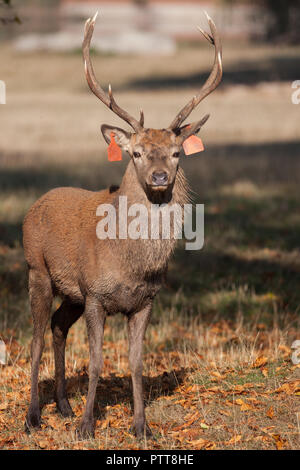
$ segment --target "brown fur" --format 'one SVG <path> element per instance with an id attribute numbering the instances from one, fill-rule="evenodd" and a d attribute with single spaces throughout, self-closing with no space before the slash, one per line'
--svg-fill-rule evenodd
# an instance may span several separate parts
<path id="1" fill-rule="evenodd" d="M 86 318 L 90 347 L 89 389 L 86 408 L 80 427 L 80 436 L 93 435 L 93 408 L 96 387 L 102 364 L 102 351 L 103 329 L 106 315 L 121 312 L 128 316 L 129 342 L 129 361 L 132 374 L 134 401 L 134 415 L 133 430 L 138 435 L 150 432 L 145 420 L 142 387 L 142 341 L 150 316 L 153 299 L 160 288 L 167 264 L 176 242 L 174 238 L 166 240 L 97 239 L 96 226 L 100 218 L 95 215 L 99 204 L 110 203 L 118 209 L 119 196 L 128 196 L 128 206 L 134 203 L 144 204 L 150 212 L 152 202 L 184 205 L 188 200 L 188 187 L 182 170 L 178 168 L 178 159 L 169 155 L 175 144 L 175 135 L 169 131 L 147 130 L 144 135 L 145 139 L 135 134 L 129 135 L 130 149 L 123 142 L 122 147 L 133 156 L 125 173 L 120 187 L 96 192 L 73 188 L 59 188 L 49 191 L 32 206 L 25 218 L 23 228 L 24 250 L 29 269 L 29 289 L 34 328 L 32 347 L 32 381 L 31 402 L 26 419 L 26 429 L 40 424 L 38 393 L 38 369 L 43 347 L 43 338 L 51 307 L 53 296 L 59 294 L 64 301 L 52 318 L 53 343 L 55 356 L 56 399 L 58 408 L 65 417 L 73 413 L 66 395 L 64 355 L 66 338 L 70 326 L 84 313 Z M 169 179 L 167 187 L 159 190 L 144 184 L 150 172 L 158 169 L 168 171 Z M 144 154 L 135 163 L 133 153 L 137 146 Z"/>
<path id="2" fill-rule="evenodd" d="M 144 115 L 141 110 L 139 122 L 116 104 L 110 85 L 107 95 L 96 80 L 90 57 L 89 51 L 97 14 L 85 23 L 83 50 L 86 77 L 90 89 L 100 100 L 134 129 L 132 134 L 120 128 L 104 125 L 100 128 L 107 143 L 114 137 L 116 143 L 132 157 L 119 189 L 113 188 L 104 191 L 94 192 L 71 188 L 59 188 L 51 191 L 34 204 L 26 216 L 23 227 L 25 256 L 29 267 L 29 289 L 34 328 L 32 346 L 31 401 L 26 418 L 26 429 L 40 425 L 40 416 L 38 390 L 38 377 L 39 365 L 44 343 L 44 334 L 54 295 L 59 294 L 64 300 L 54 315 L 51 322 L 55 360 L 55 394 L 58 408 L 65 417 L 72 414 L 65 387 L 65 344 L 69 328 L 84 313 L 86 321 L 90 347 L 89 386 L 85 411 L 80 425 L 79 434 L 84 437 L 92 435 L 94 430 L 93 409 L 98 378 L 101 371 L 103 332 L 106 315 L 121 312 L 128 316 L 129 360 L 132 377 L 134 405 L 133 431 L 139 436 L 150 432 L 145 419 L 142 383 L 142 342 L 151 313 L 153 300 L 161 285 L 168 261 L 175 244 L 174 236 L 167 240 L 162 237 L 156 240 L 98 239 L 96 235 L 97 218 L 96 209 L 100 204 L 111 203 L 118 209 L 119 196 L 127 196 L 129 206 L 135 203 L 144 204 L 149 212 L 152 204 L 178 204 L 182 206 L 188 201 L 188 188 L 182 171 L 178 169 L 179 152 L 185 139 L 198 132 L 209 116 L 205 116 L 202 120 L 180 127 L 195 107 L 218 86 L 222 77 L 221 42 L 214 23 L 207 15 L 211 34 L 201 31 L 204 36 L 215 48 L 215 60 L 211 74 L 201 89 L 175 117 L 168 129 L 144 129 Z M 171 236 L 182 222 L 182 215 L 179 220 L 173 220 L 171 226 Z"/>

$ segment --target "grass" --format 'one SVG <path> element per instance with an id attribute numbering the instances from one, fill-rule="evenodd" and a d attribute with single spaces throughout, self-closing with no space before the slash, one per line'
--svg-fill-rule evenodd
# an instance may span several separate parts
<path id="1" fill-rule="evenodd" d="M 70 399 L 75 415 L 74 419 L 63 419 L 56 413 L 53 398 L 53 358 L 49 329 L 40 372 L 40 392 L 43 403 L 43 429 L 27 436 L 22 429 L 29 398 L 31 316 L 28 305 L 27 276 L 22 249 L 21 224 L 27 209 L 42 194 L 56 186 L 77 186 L 95 190 L 120 182 L 127 160 L 116 164 L 107 163 L 104 141 L 99 137 L 99 125 L 104 122 L 120 124 L 86 89 L 79 55 L 34 54 L 20 55 L 9 46 L 1 46 L 2 64 L 1 78 L 7 83 L 7 106 L 0 108 L 3 115 L 0 146 L 0 335 L 7 345 L 8 364 L 1 366 L 0 447 L 4 449 L 285 449 L 299 449 L 299 368 L 291 362 L 291 344 L 299 335 L 300 229 L 299 164 L 299 108 L 291 103 L 291 84 L 299 67 L 299 48 L 231 45 L 224 48 L 224 85 L 203 103 L 192 118 L 210 112 L 212 117 L 201 133 L 207 151 L 195 157 L 180 157 L 197 201 L 205 204 L 205 246 L 200 252 L 186 252 L 181 242 L 171 262 L 167 282 L 156 300 L 152 320 L 146 336 L 144 365 L 146 412 L 156 440 L 137 442 L 129 432 L 132 413 L 130 376 L 128 367 L 126 323 L 121 315 L 109 319 L 105 332 L 103 373 L 99 380 L 95 412 L 97 419 L 95 440 L 76 441 L 75 428 L 83 412 L 88 382 L 88 348 L 84 322 L 80 319 L 70 332 L 67 347 L 66 369 Z M 142 103 L 148 126 L 165 127 L 186 100 L 192 96 L 211 65 L 211 49 L 181 46 L 175 58 L 150 57 L 141 65 L 141 57 L 94 56 L 95 67 L 104 85 L 111 81 L 120 105 L 136 114 Z"/>

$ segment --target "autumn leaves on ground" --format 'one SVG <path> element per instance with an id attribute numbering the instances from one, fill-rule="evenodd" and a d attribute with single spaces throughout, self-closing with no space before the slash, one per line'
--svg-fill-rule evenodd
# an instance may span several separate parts
<path id="1" fill-rule="evenodd" d="M 299 107 L 291 103 L 291 84 L 299 67 L 299 48 L 277 48 L 241 45 L 224 45 L 224 84 L 194 112 L 199 116 L 209 112 L 212 116 L 201 133 L 207 151 L 196 157 L 181 157 L 181 163 L 189 179 L 196 201 L 205 204 L 205 246 L 200 252 L 186 251 L 181 241 L 171 262 L 168 279 L 155 304 L 152 320 L 145 339 L 144 366 L 146 413 L 155 438 L 138 442 L 129 432 L 132 418 L 131 385 L 127 358 L 126 321 L 121 315 L 108 319 L 105 331 L 103 373 L 99 379 L 95 408 L 96 424 L 95 440 L 76 441 L 75 430 L 84 409 L 88 383 L 88 347 L 84 320 L 79 320 L 69 333 L 66 358 L 67 389 L 75 417 L 67 420 L 57 414 L 53 396 L 54 363 L 49 328 L 40 373 L 40 392 L 42 408 L 42 429 L 27 436 L 23 430 L 30 390 L 30 338 L 32 327 L 28 303 L 26 270 L 21 245 L 21 224 L 27 209 L 42 194 L 54 186 L 71 185 L 94 190 L 119 182 L 127 162 L 107 163 L 104 141 L 99 137 L 99 124 L 104 123 L 121 123 L 88 92 L 84 79 L 80 55 L 18 54 L 9 46 L 1 46 L 3 79 L 7 85 L 7 104 L 1 108 L 0 173 L 0 335 L 7 348 L 7 364 L 1 366 L 0 449 L 299 449 L 300 415 L 300 368 L 291 362 L 292 342 L 299 338 L 300 265 L 299 126 Z M 95 67 L 104 86 L 112 81 L 118 101 L 133 114 L 143 105 L 147 126 L 165 127 L 207 75 L 212 61 L 212 50 L 202 44 L 198 47 L 183 47 L 171 58 L 95 56 Z"/>

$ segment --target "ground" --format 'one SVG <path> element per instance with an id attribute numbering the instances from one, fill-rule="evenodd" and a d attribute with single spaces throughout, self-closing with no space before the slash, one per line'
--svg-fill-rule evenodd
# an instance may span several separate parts
<path id="1" fill-rule="evenodd" d="M 53 359 L 50 329 L 48 329 L 40 376 L 40 393 L 42 400 L 42 429 L 29 435 L 24 433 L 23 426 L 29 399 L 31 321 L 26 283 L 27 275 L 22 249 L 21 223 L 27 209 L 42 194 L 56 186 L 77 186 L 94 190 L 119 183 L 127 162 L 126 156 L 121 163 L 107 163 L 105 144 L 98 130 L 102 123 L 121 124 L 86 88 L 80 54 L 18 54 L 9 45 L 1 46 L 2 67 L 0 79 L 5 80 L 7 88 L 7 104 L 1 107 L 0 170 L 0 335 L 7 345 L 8 362 L 1 367 L 0 448 L 10 449 L 299 449 L 300 415 L 300 369 L 291 359 L 293 341 L 299 339 L 300 227 L 299 107 L 291 103 L 291 82 L 299 78 L 299 47 L 290 48 L 240 44 L 224 44 L 224 84 L 192 114 L 194 121 L 209 111 L 212 116 L 201 133 L 206 152 L 193 157 L 181 156 L 181 163 L 188 177 L 196 202 L 205 203 L 205 245 L 199 252 L 185 251 L 182 241 L 171 262 L 168 279 L 156 301 L 152 320 L 145 339 L 144 362 L 146 414 L 155 438 L 138 442 L 129 432 L 132 417 L 130 377 L 127 358 L 126 321 L 120 316 L 109 318 L 105 332 L 103 373 L 99 379 L 95 412 L 97 419 L 95 440 L 76 441 L 75 431 L 85 404 L 88 381 L 88 347 L 84 321 L 80 320 L 71 330 L 67 346 L 66 368 L 70 400 L 75 413 L 74 419 L 64 419 L 57 414 L 53 400 Z M 194 47 L 186 44 L 181 46 L 176 56 L 170 58 L 94 56 L 96 72 L 104 86 L 111 82 L 119 103 L 137 116 L 140 106 L 144 108 L 147 126 L 166 127 L 179 109 L 196 91 L 212 64 L 212 51 L 207 45 Z"/>

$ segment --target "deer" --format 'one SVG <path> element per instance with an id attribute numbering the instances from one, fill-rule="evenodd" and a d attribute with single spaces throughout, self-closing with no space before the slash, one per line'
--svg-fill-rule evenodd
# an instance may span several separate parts
<path id="1" fill-rule="evenodd" d="M 110 203 L 118 212 L 120 196 L 127 196 L 128 204 L 141 203 L 149 210 L 153 204 L 185 204 L 189 197 L 188 183 L 179 164 L 179 156 L 184 142 L 191 136 L 196 136 L 210 115 L 189 124 L 182 124 L 203 99 L 216 89 L 222 79 L 222 50 L 220 37 L 212 19 L 207 15 L 210 33 L 198 28 L 205 38 L 214 46 L 215 56 L 210 75 L 199 91 L 178 113 L 167 129 L 144 128 L 144 114 L 142 109 L 138 120 L 117 104 L 110 85 L 107 94 L 96 79 L 90 56 L 90 45 L 97 15 L 86 20 L 82 47 L 86 80 L 96 97 L 132 128 L 131 132 L 122 128 L 103 124 L 100 129 L 107 144 L 113 143 L 129 155 L 130 159 L 119 187 L 113 187 L 95 192 L 71 187 L 61 187 L 50 190 L 33 204 L 25 216 L 23 224 L 23 247 L 28 270 L 28 281 L 30 308 L 33 320 L 33 334 L 31 346 L 31 388 L 30 403 L 25 421 L 25 430 L 29 432 L 41 424 L 38 384 L 39 368 L 44 345 L 44 334 L 51 315 L 53 299 L 59 295 L 61 303 L 51 318 L 55 368 L 55 399 L 58 411 L 63 417 L 74 416 L 67 396 L 65 373 L 65 347 L 69 329 L 82 315 L 85 319 L 89 345 L 89 379 L 86 406 L 77 431 L 79 438 L 84 439 L 94 436 L 95 427 L 93 411 L 98 380 L 103 366 L 102 346 L 106 316 L 121 313 L 127 318 L 130 368 L 133 394 L 133 420 L 131 430 L 138 438 L 152 435 L 146 420 L 144 403 L 142 374 L 143 366 L 142 353 L 144 336 L 150 319 L 154 299 L 161 287 L 167 270 L 168 262 L 176 243 L 176 238 L 164 239 L 98 239 L 96 234 L 97 217 L 96 213 L 98 205 Z"/>

